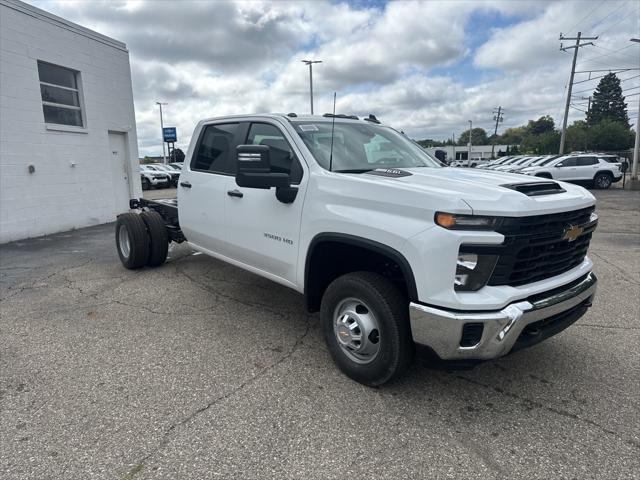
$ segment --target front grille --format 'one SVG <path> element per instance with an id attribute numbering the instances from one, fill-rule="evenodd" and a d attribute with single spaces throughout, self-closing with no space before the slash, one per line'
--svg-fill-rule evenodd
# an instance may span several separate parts
<path id="1" fill-rule="evenodd" d="M 535 282 L 561 274 L 581 264 L 585 257 L 597 222 L 590 223 L 590 217 L 594 207 L 554 214 L 525 217 L 510 217 L 505 219 L 497 231 L 505 236 L 499 259 L 487 285 L 506 285 L 517 286 Z M 571 242 L 562 238 L 567 228 L 572 225 L 585 228 L 577 239 Z"/>

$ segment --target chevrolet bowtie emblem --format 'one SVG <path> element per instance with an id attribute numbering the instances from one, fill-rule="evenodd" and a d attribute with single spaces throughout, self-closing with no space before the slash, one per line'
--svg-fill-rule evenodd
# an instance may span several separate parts
<path id="1" fill-rule="evenodd" d="M 567 228 L 566 228 L 563 234 L 562 239 L 571 242 L 575 241 L 582 233 L 583 232 L 583 228 L 579 226 L 575 225 L 571 225 Z"/>

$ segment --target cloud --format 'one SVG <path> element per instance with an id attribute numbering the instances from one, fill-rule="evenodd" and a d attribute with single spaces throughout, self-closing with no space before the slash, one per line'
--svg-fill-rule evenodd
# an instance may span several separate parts
<path id="1" fill-rule="evenodd" d="M 140 155 L 160 153 L 160 128 L 156 100 L 166 101 L 165 124 L 178 127 L 179 146 L 186 150 L 192 129 L 200 119 L 235 113 L 309 111 L 308 68 L 300 62 L 307 57 L 324 61 L 314 66 L 315 112 L 331 112 L 333 91 L 337 91 L 337 109 L 342 113 L 373 114 L 416 138 L 446 138 L 465 129 L 470 118 L 476 126 L 492 129 L 492 109 L 500 104 L 505 110 L 504 129 L 550 113 L 560 124 L 571 55 L 559 51 L 558 33 L 575 34 L 578 30 L 600 36 L 596 47 L 581 48 L 578 68 L 589 69 L 638 64 L 638 45 L 630 45 L 629 38 L 638 35 L 638 5 L 630 0 L 600 2 L 586 1 L 419 1 L 378 3 L 315 0 L 291 2 L 232 1 L 106 1 L 34 0 L 36 6 L 125 42 L 130 51 Z M 582 83 L 580 90 L 594 88 L 598 80 Z M 623 84 L 636 87 L 640 82 L 631 79 Z M 584 114 L 572 109 L 573 119 Z"/>

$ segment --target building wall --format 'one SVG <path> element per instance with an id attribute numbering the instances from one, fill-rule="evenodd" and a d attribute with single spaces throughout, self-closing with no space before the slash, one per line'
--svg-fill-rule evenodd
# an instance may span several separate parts
<path id="1" fill-rule="evenodd" d="M 128 198 L 116 194 L 115 182 L 128 176 L 130 196 L 141 196 L 136 130 L 128 51 L 125 45 L 20 2 L 0 0 L 0 243 L 113 221 L 117 214 L 128 209 Z M 37 63 L 39 60 L 80 71 L 82 96 L 84 100 L 85 129 L 57 127 L 44 122 Z M 127 145 L 123 173 L 113 168 L 113 154 L 109 146 L 109 131 L 126 133 Z M 35 173 L 29 173 L 29 164 L 35 167 Z"/>

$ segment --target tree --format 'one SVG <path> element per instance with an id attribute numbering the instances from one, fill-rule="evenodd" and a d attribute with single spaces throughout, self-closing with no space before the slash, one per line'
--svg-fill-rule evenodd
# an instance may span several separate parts
<path id="1" fill-rule="evenodd" d="M 526 127 L 513 127 L 505 130 L 502 135 L 500 135 L 498 139 L 498 143 L 509 145 L 519 145 L 524 137 L 526 133 Z"/>
<path id="2" fill-rule="evenodd" d="M 568 126 L 566 132 L 566 151 L 579 151 L 583 150 L 586 151 L 591 147 L 589 144 L 589 126 L 583 121 L 575 121 L 572 125 Z"/>
<path id="3" fill-rule="evenodd" d="M 604 120 L 609 120 L 625 124 L 628 130 L 629 127 L 629 120 L 627 112 L 627 106 L 624 100 L 625 98 L 622 94 L 622 89 L 618 77 L 613 73 L 609 73 L 601 79 L 593 95 L 590 110 L 587 115 L 587 123 L 594 126 Z"/>
<path id="4" fill-rule="evenodd" d="M 170 161 L 174 163 L 176 162 L 180 163 L 184 162 L 185 156 L 184 152 L 180 149 L 179 148 L 175 148 L 171 151 L 170 156 Z"/>
<path id="5" fill-rule="evenodd" d="M 523 151 L 529 151 L 539 155 L 555 153 L 559 149 L 560 137 L 560 132 L 554 129 L 553 130 L 547 131 L 537 135 L 531 133 L 526 135 L 521 144 Z"/>
<path id="6" fill-rule="evenodd" d="M 635 137 L 634 133 L 628 127 L 628 123 L 619 122 L 605 119 L 589 128 L 589 148 L 598 151 L 608 151 L 625 150 L 629 148 L 633 145 Z"/>
<path id="7" fill-rule="evenodd" d="M 547 115 L 541 117 L 537 120 L 530 120 L 526 128 L 528 133 L 534 135 L 540 135 L 547 132 L 552 132 L 555 128 L 555 124 L 553 118 Z"/>
<path id="8" fill-rule="evenodd" d="M 482 128 L 473 128 L 472 131 L 471 140 L 473 145 L 488 145 L 488 139 L 486 131 Z M 459 136 L 458 143 L 459 146 L 463 146 L 468 144 L 469 140 L 469 130 L 466 130 Z"/>

